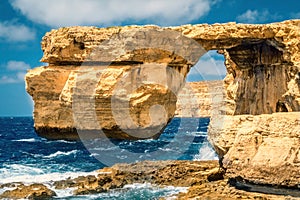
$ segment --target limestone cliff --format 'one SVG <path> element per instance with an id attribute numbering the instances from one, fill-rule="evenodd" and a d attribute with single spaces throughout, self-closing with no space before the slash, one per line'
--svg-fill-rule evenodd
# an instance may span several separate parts
<path id="1" fill-rule="evenodd" d="M 226 116 L 219 119 L 220 124 L 211 124 L 211 139 L 217 148 L 216 150 L 223 160 L 223 164 L 229 177 L 241 177 L 253 183 L 280 185 L 295 187 L 299 184 L 300 158 L 299 146 L 300 126 L 300 112 L 285 112 L 259 115 L 248 115 Z"/>
<path id="2" fill-rule="evenodd" d="M 188 87 L 183 88 L 178 94 L 177 99 L 176 111 L 175 113 L 177 117 L 209 117 L 212 115 L 212 111 L 216 111 L 224 106 L 224 99 L 225 93 L 223 85 L 223 81 L 219 80 L 220 81 L 209 81 L 191 82 L 187 82 Z M 195 98 L 195 100 L 191 100 L 191 96 Z M 186 89 L 190 87 L 190 90 Z"/>
<path id="3" fill-rule="evenodd" d="M 42 61 L 48 62 L 50 66 L 33 69 L 26 74 L 27 91 L 33 98 L 35 105 L 34 116 L 36 132 L 42 136 L 53 139 L 78 139 L 77 132 L 81 138 L 106 136 L 107 137 L 123 139 L 135 139 L 156 138 L 173 117 L 176 109 L 177 94 L 184 85 L 186 75 L 191 67 L 205 51 L 196 41 L 190 39 L 175 31 L 165 30 L 158 27 L 149 26 L 145 27 L 102 28 L 88 27 L 77 27 L 63 28 L 47 33 L 42 42 L 44 54 Z M 179 48 L 178 43 L 190 48 Z"/>
<path id="4" fill-rule="evenodd" d="M 296 187 L 300 183 L 299 172 L 298 154 L 300 146 L 299 143 L 299 120 L 300 114 L 299 110 L 300 64 L 299 42 L 300 36 L 299 20 L 297 21 L 288 21 L 281 23 L 281 27 L 274 29 L 274 24 L 266 25 L 271 32 L 262 32 L 257 35 L 264 34 L 269 35 L 273 30 L 274 36 L 262 42 L 258 40 L 250 44 L 246 42 L 238 46 L 227 49 L 220 50 L 219 52 L 224 54 L 225 58 L 225 63 L 228 73 L 224 80 L 224 84 L 226 92 L 226 101 L 227 105 L 221 115 L 214 115 L 209 126 L 209 139 L 217 152 L 228 176 L 232 178 L 242 179 L 251 183 L 260 184 L 266 184 L 289 187 Z M 253 29 L 248 31 L 257 32 Z"/>
<path id="5" fill-rule="evenodd" d="M 224 167 L 231 178 L 241 178 L 256 183 L 282 185 L 293 187 L 300 183 L 300 179 L 296 172 L 298 171 L 299 134 L 300 92 L 300 19 L 276 23 L 259 25 L 228 23 L 211 25 L 205 24 L 162 28 L 155 26 L 138 26 L 103 28 L 87 27 L 72 27 L 53 30 L 45 35 L 42 42 L 43 55 L 42 62 L 48 62 L 50 66 L 33 69 L 26 76 L 27 90 L 34 100 L 35 104 L 34 119 L 37 132 L 49 138 L 75 138 L 77 130 L 84 130 L 83 135 L 87 135 L 89 131 L 102 129 L 108 137 L 136 139 L 157 137 L 175 113 L 178 93 L 185 85 L 184 80 L 189 70 L 205 52 L 213 49 L 224 55 L 227 74 L 224 80 L 225 96 L 225 105 L 212 107 L 209 139 L 219 155 Z M 197 96 L 193 90 L 187 89 L 192 101 Z M 283 174 L 291 171 L 293 176 L 283 176 Z M 267 154 L 266 152 L 275 153 L 276 148 L 277 156 Z"/>

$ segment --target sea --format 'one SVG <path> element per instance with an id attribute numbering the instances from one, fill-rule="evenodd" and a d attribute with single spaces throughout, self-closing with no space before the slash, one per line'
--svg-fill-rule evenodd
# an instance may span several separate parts
<path id="1" fill-rule="evenodd" d="M 172 198 L 176 193 L 188 191 L 185 187 L 161 187 L 147 183 L 127 185 L 123 188 L 109 191 L 111 192 L 90 195 L 74 196 L 71 189 L 61 190 L 54 189 L 52 182 L 69 178 L 75 178 L 82 175 L 96 174 L 95 170 L 118 163 L 123 163 L 136 162 L 146 160 L 216 160 L 217 156 L 207 140 L 207 129 L 209 122 L 209 118 L 174 118 L 168 125 L 160 137 L 156 140 L 151 139 L 145 140 L 130 141 L 107 139 L 101 139 L 85 141 L 48 140 L 37 135 L 33 127 L 33 117 L 1 117 L 0 122 L 0 184 L 15 182 L 21 182 L 25 184 L 36 183 L 42 183 L 48 186 L 55 191 L 57 195 L 54 199 L 105 199 L 125 200 L 138 199 L 158 199 L 162 197 Z M 1 188 L 0 194 L 6 190 L 10 188 Z"/>

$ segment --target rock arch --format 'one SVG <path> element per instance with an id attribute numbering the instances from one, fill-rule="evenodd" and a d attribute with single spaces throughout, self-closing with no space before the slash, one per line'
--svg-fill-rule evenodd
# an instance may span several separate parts
<path id="1" fill-rule="evenodd" d="M 100 44 L 116 35 L 121 35 L 126 39 L 134 36 L 137 41 L 141 42 L 141 38 L 146 36 L 141 32 L 157 31 L 144 41 L 152 41 L 161 48 L 155 50 L 151 47 L 132 51 L 114 61 L 113 54 L 102 55 L 100 62 L 114 62 L 117 66 L 136 65 L 143 63 L 158 63 L 170 66 L 185 77 L 189 69 L 203 52 L 199 46 L 207 50 L 215 49 L 224 55 L 226 68 L 228 72 L 224 82 L 226 93 L 226 105 L 221 112 L 229 115 L 252 114 L 268 114 L 276 112 L 276 107 L 278 100 L 289 111 L 299 111 L 299 87 L 298 64 L 299 56 L 297 52 L 298 48 L 298 21 L 286 21 L 286 22 L 263 25 L 253 25 L 229 23 L 209 25 L 205 24 L 199 25 L 186 25 L 178 27 L 162 28 L 154 26 L 138 27 L 139 26 L 105 28 L 85 27 L 77 27 L 61 28 L 50 32 L 45 35 L 42 42 L 42 47 L 44 55 L 41 61 L 49 63 L 49 67 L 37 68 L 28 73 L 26 78 L 27 84 L 27 91 L 32 95 L 35 102 L 35 126 L 38 132 L 46 132 L 45 127 L 53 127 L 55 131 L 61 127 L 67 128 L 65 133 L 73 130 L 71 111 L 67 106 L 72 104 L 67 85 L 72 83 L 74 73 L 83 62 L 89 65 L 86 61 L 88 56 L 92 57 L 94 49 Z M 173 45 L 171 43 L 176 43 L 178 52 L 173 51 L 173 55 L 161 50 Z M 193 40 L 180 40 L 174 41 L 174 32 L 182 33 L 182 37 L 190 38 Z M 39 112 L 42 108 L 45 112 L 47 107 L 50 111 L 54 105 L 56 113 Z M 37 84 L 42 79 L 52 83 L 51 85 Z M 108 44 L 109 48 L 115 48 L 121 44 L 115 43 Z M 190 48 L 193 41 L 200 43 L 196 48 Z M 190 58 L 189 63 L 177 54 L 183 55 Z M 134 43 L 127 46 L 128 50 L 140 44 Z M 170 31 L 162 37 L 158 34 L 162 31 Z M 41 100 L 41 96 L 45 97 L 46 101 Z M 170 119 L 173 115 L 173 111 L 169 115 Z M 132 35 L 138 30 L 139 34 Z"/>
<path id="2" fill-rule="evenodd" d="M 177 45 L 181 56 L 153 48 L 146 48 L 142 50 L 127 52 L 116 60 L 111 60 L 109 56 L 115 52 L 106 55 L 106 59 L 95 62 L 85 62 L 87 71 L 80 71 L 80 67 L 89 54 L 93 56 L 93 49 L 106 40 L 125 32 L 129 33 L 127 39 L 132 37 L 129 32 L 137 29 L 161 31 L 175 31 L 183 37 L 190 38 L 205 50 L 217 50 L 224 55 L 227 74 L 224 80 L 225 95 L 224 106 L 218 108 L 212 117 L 209 130 L 209 137 L 230 177 L 240 177 L 256 183 L 295 186 L 300 183 L 299 176 L 290 177 L 290 173 L 296 174 L 300 171 L 299 164 L 299 121 L 300 99 L 299 85 L 300 63 L 300 20 L 291 20 L 278 23 L 261 25 L 239 24 L 233 23 L 209 25 L 205 24 L 162 28 L 155 26 L 149 26 L 141 27 L 137 26 L 102 28 L 88 27 L 69 27 L 51 31 L 43 37 L 42 46 L 44 54 L 41 61 L 49 63 L 49 66 L 32 69 L 26 74 L 26 89 L 35 102 L 34 118 L 36 131 L 41 135 L 53 139 L 63 138 L 68 139 L 76 139 L 76 133 L 72 107 L 73 99 L 72 92 L 77 89 L 75 82 L 79 74 L 83 74 L 112 62 L 108 71 L 95 73 L 95 76 L 102 76 L 102 81 L 97 86 L 98 92 L 96 96 L 97 108 L 101 115 L 96 115 L 103 120 L 102 128 L 107 131 L 108 137 L 134 139 L 125 134 L 115 123 L 110 108 L 112 91 L 119 79 L 125 72 L 132 72 L 130 79 L 136 82 L 141 79 L 147 79 L 162 73 L 168 82 L 168 87 L 174 87 L 176 91 L 181 87 L 184 79 L 178 82 L 173 79 L 176 74 L 181 74 L 184 78 L 194 63 L 194 58 L 199 58 L 199 51 L 190 48 L 190 43 L 183 40 L 174 41 Z M 131 107 L 134 111 L 134 119 L 142 129 L 156 127 L 163 128 L 166 122 L 174 116 L 176 99 L 171 91 L 150 84 L 135 93 Z M 164 105 L 167 111 L 167 119 L 150 124 L 148 113 L 143 113 L 143 108 L 149 107 L 149 102 Z M 157 37 L 149 39 L 159 41 L 163 44 L 170 44 L 167 37 Z M 157 63 L 155 70 L 140 65 L 145 63 Z M 145 34 L 138 34 L 135 38 L 144 38 Z M 91 116 L 86 114 L 87 124 Z M 277 152 L 279 147 L 281 151 L 274 156 Z M 188 56 L 193 59 L 183 59 Z M 265 152 L 272 154 L 268 157 Z M 96 127 L 90 125 L 91 130 Z M 283 140 L 285 145 L 280 146 Z M 84 91 L 85 87 L 79 88 Z"/>

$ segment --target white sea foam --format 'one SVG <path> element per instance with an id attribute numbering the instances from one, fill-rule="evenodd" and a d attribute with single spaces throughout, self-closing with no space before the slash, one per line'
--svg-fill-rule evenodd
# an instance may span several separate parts
<path id="1" fill-rule="evenodd" d="M 145 199 L 145 193 L 142 191 L 148 191 L 150 196 L 151 194 L 153 199 L 153 197 L 157 200 L 159 196 L 163 195 L 166 199 L 171 200 L 176 199 L 175 195 L 181 192 L 187 192 L 188 188 L 186 187 L 174 187 L 172 186 L 162 187 L 148 183 L 136 183 L 132 184 L 129 184 L 124 186 L 123 188 L 111 190 L 109 192 L 90 195 L 79 196 L 70 198 L 71 199 L 120 199 L 129 199 L 133 198 L 136 199 L 137 195 L 141 194 L 144 198 L 142 199 Z M 134 191 L 132 192 L 129 191 Z M 149 195 L 148 198 L 150 197 Z"/>
<path id="2" fill-rule="evenodd" d="M 137 142 L 150 143 L 154 142 L 155 141 L 157 140 L 151 139 L 145 139 L 143 140 L 137 140 Z"/>
<path id="3" fill-rule="evenodd" d="M 9 190 L 13 190 L 17 188 L 16 186 L 12 187 L 4 187 L 0 189 L 0 194 L 2 194 L 4 192 Z"/>
<path id="4" fill-rule="evenodd" d="M 149 183 L 134 183 L 132 184 L 128 184 L 123 187 L 125 189 L 137 189 L 146 188 L 150 188 L 152 185 Z"/>
<path id="5" fill-rule="evenodd" d="M 4 164 L 4 168 L 1 168 L 0 171 L 0 180 L 6 177 L 11 177 L 15 175 L 25 175 L 30 173 L 31 174 L 40 174 L 44 172 L 43 170 L 36 167 L 28 166 L 30 165 L 15 164 L 7 165 L 9 164 Z"/>
<path id="6" fill-rule="evenodd" d="M 58 151 L 54 153 L 47 156 L 44 156 L 44 158 L 52 158 L 62 156 L 67 156 L 73 154 L 75 154 L 79 151 L 77 150 L 71 150 L 73 151 L 66 152 Z"/>
<path id="7" fill-rule="evenodd" d="M 152 194 L 159 193 L 163 192 L 167 199 L 172 199 L 172 196 L 181 192 L 186 192 L 188 188 L 182 187 L 175 187 L 171 186 L 165 187 L 156 186 L 149 183 L 144 183 L 142 184 L 138 183 L 126 185 L 122 189 L 113 190 L 107 193 L 103 193 L 99 194 L 82 196 L 73 197 L 73 192 L 75 188 L 59 189 L 55 189 L 53 182 L 55 181 L 64 180 L 69 178 L 73 179 L 79 176 L 97 175 L 99 173 L 95 171 L 91 172 L 70 172 L 60 173 L 56 172 L 52 173 L 46 173 L 47 170 L 43 170 L 35 167 L 16 164 L 11 165 L 6 165 L 5 168 L 0 169 L 0 184 L 15 182 L 22 182 L 23 184 L 40 183 L 44 184 L 52 190 L 56 192 L 58 199 L 64 198 L 71 197 L 71 199 L 92 199 L 103 198 L 107 199 L 120 197 L 120 195 L 124 195 L 124 192 L 130 190 L 136 191 L 145 190 L 149 190 Z M 1 193 L 12 188 L 3 188 L 0 192 Z"/>
<path id="8" fill-rule="evenodd" d="M 175 151 L 176 153 L 176 149 L 168 148 L 163 148 L 159 147 L 158 149 L 164 152 L 174 152 Z"/>
<path id="9" fill-rule="evenodd" d="M 5 165 L 5 168 L 1 168 L 0 171 L 0 183 L 2 184 L 14 182 L 31 183 L 45 183 L 49 182 L 54 181 L 64 180 L 68 178 L 75 178 L 79 176 L 95 175 L 99 174 L 95 171 L 91 172 L 54 172 L 50 173 L 49 174 L 48 169 L 42 169 L 35 167 L 25 165 L 17 164 L 14 164 L 10 165 Z"/>
<path id="10" fill-rule="evenodd" d="M 207 132 L 199 131 L 195 131 L 197 132 L 187 132 L 186 135 L 200 136 L 207 136 Z"/>
<path id="11" fill-rule="evenodd" d="M 7 167 L 5 173 L 1 168 L 0 180 L 0 184 L 15 182 L 21 182 L 27 185 L 33 183 L 42 183 L 48 187 L 56 193 L 58 199 L 64 198 L 71 197 L 71 199 L 93 199 L 102 198 L 102 197 L 106 199 L 119 197 L 120 195 L 124 195 L 123 191 L 131 190 L 138 191 L 142 190 L 146 190 L 153 191 L 150 193 L 158 193 L 163 192 L 167 199 L 172 199 L 172 196 L 180 192 L 186 192 L 188 188 L 182 187 L 175 187 L 171 186 L 165 187 L 161 187 L 147 183 L 142 184 L 138 183 L 126 185 L 122 189 L 113 190 L 107 193 L 104 193 L 92 195 L 73 197 L 73 192 L 75 188 L 60 189 L 56 189 L 53 184 L 54 181 L 64 180 L 68 178 L 76 178 L 79 176 L 97 175 L 98 173 L 96 171 L 90 172 L 74 172 L 58 173 L 58 172 L 46 174 L 43 170 L 33 167 L 22 165 L 13 164 L 5 167 Z M 10 190 L 14 188 L 4 188 L 0 190 L 0 194 L 7 190 Z M 16 176 L 16 170 L 20 172 L 24 169 L 23 174 Z M 34 172 L 30 175 L 29 171 Z M 35 174 L 39 172 L 41 174 Z"/>
<path id="12" fill-rule="evenodd" d="M 101 155 L 97 153 L 92 153 L 88 156 L 93 157 L 95 157 Z"/>
<path id="13" fill-rule="evenodd" d="M 124 186 L 123 189 L 130 189 L 135 190 L 148 189 L 154 192 L 154 193 L 156 192 L 163 191 L 164 193 L 165 198 L 169 200 L 174 199 L 174 195 L 175 195 L 181 192 L 184 193 L 185 193 L 188 191 L 188 187 L 181 187 L 167 186 L 163 187 L 155 185 L 148 183 L 135 183 L 133 184 L 129 184 Z"/>
<path id="14" fill-rule="evenodd" d="M 23 139 L 13 140 L 11 141 L 20 142 L 35 142 L 39 141 L 35 138 L 29 138 L 27 139 Z"/>
<path id="15" fill-rule="evenodd" d="M 54 188 L 56 187 L 51 185 L 47 187 L 50 187 L 48 188 L 55 192 L 58 198 L 64 198 L 73 196 L 74 190 L 75 188 L 58 189 Z"/>
<path id="16" fill-rule="evenodd" d="M 93 151 L 105 151 L 118 150 L 119 148 L 116 144 L 115 146 L 107 147 L 96 147 L 90 149 Z"/>
<path id="17" fill-rule="evenodd" d="M 218 159 L 217 155 L 213 149 L 208 142 L 207 142 L 203 143 L 203 144 L 199 150 L 199 153 L 195 155 L 193 160 L 216 160 Z"/>
<path id="18" fill-rule="evenodd" d="M 165 198 L 163 199 L 169 200 L 173 200 L 178 199 L 176 195 L 176 194 L 181 193 L 187 193 L 188 191 L 188 187 L 180 187 L 168 186 L 165 188 L 169 190 L 169 191 L 165 196 Z"/>
<path id="19" fill-rule="evenodd" d="M 52 141 L 48 141 L 45 143 L 65 143 L 74 144 L 77 142 L 75 141 L 60 140 L 54 140 Z"/>

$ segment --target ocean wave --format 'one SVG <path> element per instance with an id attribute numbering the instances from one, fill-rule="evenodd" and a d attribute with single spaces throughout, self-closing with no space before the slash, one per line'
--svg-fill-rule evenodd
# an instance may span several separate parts
<path id="1" fill-rule="evenodd" d="M 208 142 L 207 142 L 203 143 L 203 144 L 199 150 L 199 153 L 195 155 L 194 156 L 193 160 L 199 161 L 200 160 L 218 160 L 217 154 L 215 152 Z"/>
<path id="2" fill-rule="evenodd" d="M 184 133 L 187 135 L 198 136 L 207 136 L 207 132 L 201 131 L 197 131 L 193 132 L 188 132 Z"/>
<path id="3" fill-rule="evenodd" d="M 45 172 L 41 169 L 36 167 L 28 166 L 30 165 L 15 164 L 7 165 L 9 164 L 4 164 L 3 167 L 5 168 L 1 168 L 0 171 L 0 177 L 7 176 L 9 176 L 17 174 L 29 174 L 27 173 L 35 174 L 39 174 Z M 0 180 L 1 182 L 1 178 Z"/>
<path id="4" fill-rule="evenodd" d="M 116 145 L 109 147 L 97 147 L 91 148 L 91 151 L 94 151 L 92 152 L 97 151 L 95 152 L 101 151 L 99 152 L 104 151 L 118 150 L 120 148 Z"/>
<path id="5" fill-rule="evenodd" d="M 46 173 L 42 170 L 34 167 L 16 164 L 6 166 L 6 176 L 4 176 L 3 171 L 0 175 L 0 184 L 10 183 L 15 182 L 19 182 L 24 184 L 41 183 L 48 186 L 51 190 L 55 191 L 57 195 L 56 199 L 62 199 L 66 198 L 71 199 L 97 199 L 99 198 L 107 200 L 112 198 L 125 199 L 130 199 L 141 195 L 145 195 L 150 198 L 163 196 L 166 197 L 171 196 L 180 192 L 186 192 L 188 188 L 182 187 L 172 187 L 174 186 L 161 187 L 147 183 L 137 183 L 125 185 L 123 188 L 112 190 L 106 193 L 91 195 L 73 196 L 74 188 L 60 189 L 56 189 L 52 182 L 63 180 L 65 180 L 69 178 L 73 179 L 81 176 L 85 176 L 92 175 L 96 176 L 98 173 L 97 171 L 87 172 L 69 172 L 61 173 L 57 172 L 51 173 Z M 16 176 L 16 170 L 20 172 L 24 170 L 22 175 Z M 30 175 L 27 171 L 35 171 L 35 173 L 42 173 L 40 174 L 34 174 Z M 3 188 L 0 192 L 1 193 L 12 188 Z M 14 171 L 13 175 L 9 174 Z M 119 198 L 123 196 L 125 198 Z"/>
<path id="6" fill-rule="evenodd" d="M 129 184 L 124 186 L 122 189 L 123 190 L 128 190 L 131 192 L 128 192 L 128 199 L 130 199 L 130 196 L 136 195 L 138 193 L 145 194 L 145 192 L 148 193 L 149 197 L 153 196 L 157 198 L 157 197 L 161 197 L 164 196 L 164 198 L 169 199 L 173 199 L 176 194 L 181 193 L 179 192 L 185 193 L 188 191 L 188 187 L 183 187 L 167 186 L 163 187 L 155 185 L 148 183 L 132 183 L 134 184 Z"/>
<path id="7" fill-rule="evenodd" d="M 54 172 L 48 173 L 49 169 L 42 169 L 35 167 L 25 165 L 17 164 L 11 164 L 13 165 L 8 165 L 3 168 L 0 169 L 0 184 L 10 183 L 15 182 L 21 182 L 25 184 L 36 183 L 48 183 L 54 181 L 64 180 L 68 178 L 76 178 L 80 176 L 95 175 L 99 174 L 95 171 L 89 172 Z"/>
<path id="8" fill-rule="evenodd" d="M 58 189 L 54 186 L 50 185 L 48 186 L 49 188 L 50 189 L 55 192 L 57 196 L 56 195 L 55 199 L 59 198 L 57 199 L 64 199 L 66 198 L 71 199 L 67 197 L 72 197 L 74 194 L 74 190 L 75 190 L 74 188 Z M 73 198 L 76 199 L 78 198 Z"/>
<path id="9" fill-rule="evenodd" d="M 13 140 L 11 141 L 18 142 L 35 142 L 40 141 L 38 139 L 34 138 L 26 138 L 28 139 L 23 139 Z"/>
<path id="10" fill-rule="evenodd" d="M 174 148 L 173 149 L 171 148 L 163 148 L 159 147 L 158 149 L 164 152 L 175 152 L 178 150 Z M 145 153 L 146 153 L 146 152 L 145 151 Z"/>
<path id="11" fill-rule="evenodd" d="M 134 141 L 134 143 L 138 142 L 147 143 L 152 143 L 157 141 L 154 139 L 140 139 L 142 140 L 138 140 Z"/>
<path id="12" fill-rule="evenodd" d="M 66 152 L 58 151 L 54 153 L 47 156 L 44 156 L 44 158 L 53 158 L 63 156 L 67 156 L 73 154 L 75 154 L 79 151 L 77 150 L 71 150 L 73 151 Z"/>
<path id="13" fill-rule="evenodd" d="M 97 153 L 92 153 L 88 156 L 93 157 L 95 157 L 101 155 Z"/>
<path id="14" fill-rule="evenodd" d="M 75 144 L 76 142 L 77 141 L 73 141 L 61 140 L 51 140 L 53 141 L 49 140 L 45 143 L 62 143 Z"/>
<path id="15" fill-rule="evenodd" d="M 64 173 L 55 172 L 47 174 L 29 175 L 30 174 L 24 175 L 14 176 L 3 178 L 1 178 L 0 183 L 2 184 L 16 182 L 20 182 L 25 184 L 36 183 L 46 183 L 63 180 L 70 178 L 72 179 L 81 176 L 96 175 L 99 173 L 95 172 L 66 172 Z"/>

